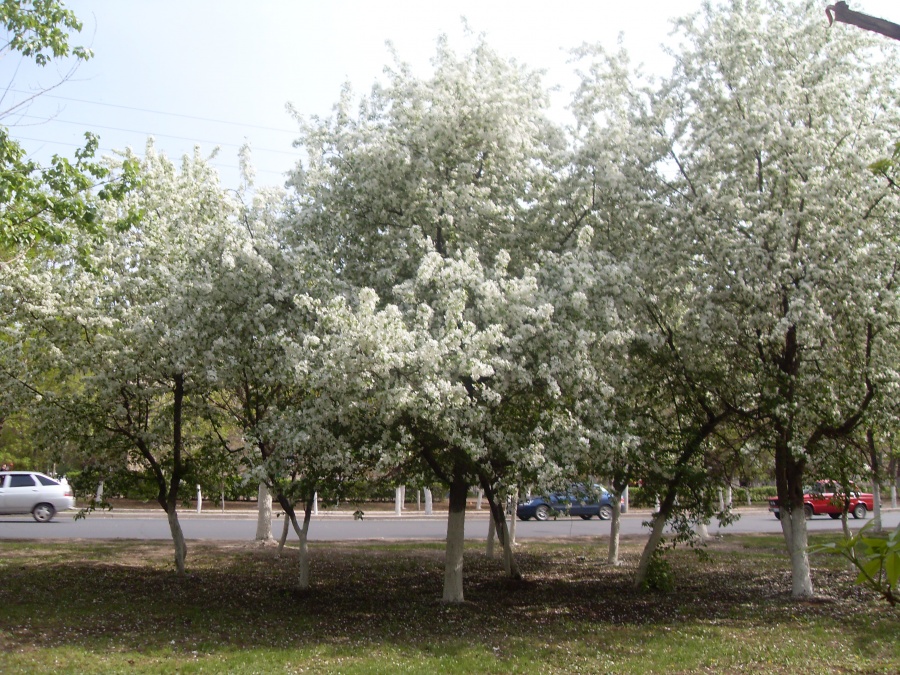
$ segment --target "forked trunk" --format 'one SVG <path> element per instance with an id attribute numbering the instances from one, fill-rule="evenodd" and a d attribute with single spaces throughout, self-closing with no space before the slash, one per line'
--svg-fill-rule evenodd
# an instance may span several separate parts
<path id="1" fill-rule="evenodd" d="M 466 499 L 468 487 L 464 480 L 459 476 L 455 476 L 450 485 L 446 548 L 443 596 L 443 602 L 450 603 L 460 603 L 464 602 L 463 587 L 463 565 Z"/>
<path id="2" fill-rule="evenodd" d="M 511 579 L 518 580 L 522 580 L 522 575 L 519 569 L 513 552 L 511 536 L 509 532 L 508 522 L 504 518 L 501 530 L 504 533 L 502 538 L 503 548 L 503 555 L 504 569 L 507 576 Z"/>
<path id="3" fill-rule="evenodd" d="M 515 580 L 521 580 L 522 576 L 514 557 L 509 529 L 504 506 L 500 502 L 495 488 L 485 476 L 481 475 L 479 479 L 482 484 L 482 489 L 487 498 L 493 526 L 503 550 L 503 560 L 504 570 L 508 577 Z"/>

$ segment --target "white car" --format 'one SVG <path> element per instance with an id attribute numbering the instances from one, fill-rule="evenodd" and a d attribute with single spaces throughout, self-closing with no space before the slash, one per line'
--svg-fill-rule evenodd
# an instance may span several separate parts
<path id="1" fill-rule="evenodd" d="M 0 471 L 0 514 L 6 515 L 31 514 L 37 522 L 49 522 L 57 512 L 74 508 L 75 501 L 73 490 L 68 484 L 49 477 L 41 473 L 29 471 Z"/>

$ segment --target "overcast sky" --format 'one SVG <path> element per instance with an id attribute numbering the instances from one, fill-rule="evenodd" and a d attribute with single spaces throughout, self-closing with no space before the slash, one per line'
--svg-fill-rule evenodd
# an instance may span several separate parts
<path id="1" fill-rule="evenodd" d="M 141 152 L 148 136 L 154 136 L 157 147 L 175 160 L 199 143 L 204 153 L 221 148 L 214 162 L 226 187 L 237 186 L 237 148 L 247 140 L 251 146 L 259 184 L 279 184 L 298 156 L 291 143 L 297 136 L 295 123 L 284 108 L 289 101 L 303 115 L 328 115 L 345 81 L 360 95 L 367 92 L 391 59 L 387 41 L 420 75 L 427 75 L 438 37 L 446 33 L 458 52 L 468 48 L 461 20 L 464 16 L 473 32 L 486 34 L 488 43 L 500 54 L 546 72 L 546 85 L 560 87 L 556 105 L 560 117 L 575 80 L 567 51 L 586 42 L 614 47 L 620 33 L 634 60 L 645 64 L 648 70 L 662 73 L 669 65 L 659 45 L 669 42 L 669 19 L 698 10 L 702 0 L 568 1 L 457 0 L 441 3 L 413 0 L 70 0 L 65 3 L 85 24 L 77 43 L 91 46 L 96 57 L 81 65 L 68 81 L 37 99 L 23 115 L 1 120 L 31 153 L 42 160 L 54 152 L 70 156 L 88 129 L 100 134 L 103 151 L 129 146 Z M 52 67 L 39 73 L 9 58 L 0 60 L 0 83 L 13 82 L 0 111 L 23 92 L 58 83 L 61 73 Z M 850 6 L 900 23 L 900 4 L 894 0 L 851 1 Z"/>

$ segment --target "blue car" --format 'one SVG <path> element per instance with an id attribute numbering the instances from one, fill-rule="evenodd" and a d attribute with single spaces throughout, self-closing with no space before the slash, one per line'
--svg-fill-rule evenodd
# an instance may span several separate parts
<path id="1" fill-rule="evenodd" d="M 578 516 L 586 520 L 596 516 L 603 520 L 608 520 L 612 517 L 614 505 L 612 496 L 602 485 L 596 484 L 591 487 L 580 485 L 574 485 L 565 491 L 551 493 L 546 496 L 533 497 L 519 504 L 517 508 L 517 516 L 522 520 L 526 521 L 532 518 L 542 521 L 558 515 Z"/>

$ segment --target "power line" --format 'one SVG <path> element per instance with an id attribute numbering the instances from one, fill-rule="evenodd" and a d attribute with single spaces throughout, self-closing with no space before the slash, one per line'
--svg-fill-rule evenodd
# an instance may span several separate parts
<path id="1" fill-rule="evenodd" d="M 29 141 L 37 143 L 80 148 L 84 145 L 62 141 L 55 141 L 43 139 L 30 138 L 17 135 L 16 140 Z M 254 165 L 253 170 L 258 173 L 262 173 L 281 176 L 284 177 L 287 172 L 286 170 L 280 170 L 262 169 Z M 209 165 L 221 169 L 237 169 L 238 165 L 217 164 L 209 161 Z M 105 148 L 102 147 L 98 148 L 101 152 L 114 153 L 118 151 L 113 148 Z"/>
<path id="2" fill-rule="evenodd" d="M 93 124 L 86 124 L 79 122 L 54 118 L 46 121 L 49 123 L 56 123 L 73 125 L 120 132 L 136 134 L 151 137 L 167 138 L 186 141 L 194 143 L 206 144 L 219 146 L 240 148 L 243 144 L 220 142 L 192 138 L 161 133 L 144 132 L 139 130 L 129 129 Z M 283 150 L 279 150 L 254 146 L 251 142 L 250 146 L 253 151 L 267 152 L 294 156 L 298 155 L 296 151 Z M 18 117 L 23 119 L 27 118 L 31 119 L 46 120 L 41 116 L 23 114 Z"/>
<path id="3" fill-rule="evenodd" d="M 206 122 L 210 122 L 235 126 L 271 131 L 281 133 L 287 133 L 296 134 L 298 130 L 290 130 L 258 125 L 202 117 L 136 107 L 114 104 L 44 93 L 40 98 L 48 98 L 82 103 L 86 104 L 141 112 Z M 24 94 L 29 94 L 30 92 L 24 90 L 12 89 L 8 90 L 12 92 Z"/>

